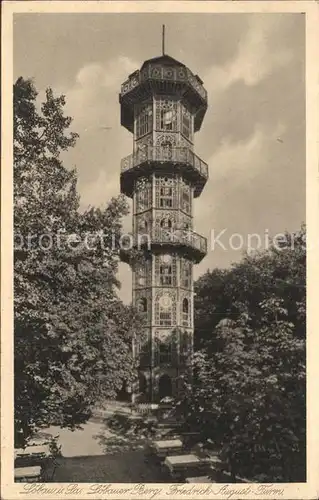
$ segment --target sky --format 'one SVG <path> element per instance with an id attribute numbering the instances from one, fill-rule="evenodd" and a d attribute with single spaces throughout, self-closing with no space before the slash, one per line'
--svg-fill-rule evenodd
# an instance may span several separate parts
<path id="1" fill-rule="evenodd" d="M 161 55 L 162 24 L 166 25 L 166 53 L 186 64 L 194 73 L 200 76 L 208 93 L 208 109 L 201 130 L 195 135 L 195 152 L 209 164 L 209 179 L 202 194 L 194 203 L 194 229 L 208 238 L 208 254 L 195 269 L 195 278 L 215 267 L 224 268 L 241 259 L 250 234 L 257 233 L 263 243 L 268 235 L 297 230 L 305 219 L 305 137 L 304 16 L 300 14 L 228 14 L 55 14 L 44 14 L 16 14 L 14 18 L 14 77 L 32 78 L 41 98 L 47 87 L 66 95 L 66 111 L 74 120 L 71 128 L 80 134 L 76 147 L 64 156 L 65 167 L 77 169 L 82 210 L 89 206 L 105 206 L 110 198 L 119 194 L 120 160 L 132 152 L 132 135 L 120 123 L 120 109 L 118 98 L 120 87 L 130 73 L 140 68 L 144 60 Z M 129 267 L 123 263 L 118 270 L 121 284 L 120 296 L 127 304 L 131 299 L 131 275 Z M 131 229 L 131 215 L 123 219 L 124 231 Z M 222 230 L 221 246 L 213 240 Z M 242 236 L 230 239 L 234 232 Z"/>

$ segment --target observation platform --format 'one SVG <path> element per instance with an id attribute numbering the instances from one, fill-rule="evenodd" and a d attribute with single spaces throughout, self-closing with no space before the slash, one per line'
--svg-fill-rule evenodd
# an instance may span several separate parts
<path id="1" fill-rule="evenodd" d="M 147 175 L 153 172 L 161 174 L 165 174 L 180 173 L 194 185 L 194 198 L 198 197 L 201 193 L 208 179 L 208 164 L 204 161 L 189 148 L 185 147 L 173 147 L 169 149 L 161 146 L 145 146 L 144 148 L 122 159 L 121 164 L 121 175 L 120 180 L 122 193 L 129 197 L 133 197 L 134 185 L 134 180 L 141 175 Z"/>
<path id="2" fill-rule="evenodd" d="M 132 251 L 138 251 L 154 253 L 157 251 L 163 252 L 172 251 L 174 248 L 183 255 L 197 263 L 198 263 L 204 258 L 207 253 L 207 239 L 193 231 L 187 230 L 162 229 L 156 228 L 150 231 L 140 234 L 133 235 L 132 233 L 127 235 L 127 241 L 123 239 L 122 246 L 125 242 L 125 248 L 120 248 L 120 256 L 123 261 L 129 264 L 132 259 Z"/>

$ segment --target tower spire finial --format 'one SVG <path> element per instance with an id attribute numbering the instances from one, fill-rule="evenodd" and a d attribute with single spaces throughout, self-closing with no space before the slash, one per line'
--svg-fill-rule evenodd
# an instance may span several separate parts
<path id="1" fill-rule="evenodd" d="M 162 28 L 162 54 L 165 55 L 165 26 L 163 23 Z"/>

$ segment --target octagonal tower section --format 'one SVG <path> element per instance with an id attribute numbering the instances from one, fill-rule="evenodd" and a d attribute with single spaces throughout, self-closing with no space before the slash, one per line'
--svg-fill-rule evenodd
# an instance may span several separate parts
<path id="1" fill-rule="evenodd" d="M 208 179 L 208 165 L 194 153 L 194 134 L 200 129 L 207 107 L 207 94 L 199 77 L 194 75 L 186 66 L 168 55 L 146 60 L 140 69 L 131 74 L 121 87 L 119 99 L 121 107 L 121 124 L 133 134 L 133 152 L 121 161 L 121 192 L 133 199 L 133 230 L 131 238 L 133 248 L 121 249 L 121 259 L 132 266 L 133 280 L 132 302 L 145 317 L 145 330 L 137 340 L 135 350 L 139 360 L 139 378 L 138 399 L 146 401 L 158 401 L 177 394 L 181 389 L 180 377 L 188 372 L 187 365 L 192 355 L 194 326 L 193 265 L 201 261 L 207 252 L 207 239 L 194 231 L 193 212 L 194 199 L 200 195 Z"/>

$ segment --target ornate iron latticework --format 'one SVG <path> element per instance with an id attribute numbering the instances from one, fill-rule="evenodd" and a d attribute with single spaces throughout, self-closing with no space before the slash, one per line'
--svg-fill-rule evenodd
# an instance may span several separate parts
<path id="1" fill-rule="evenodd" d="M 144 394 L 146 400 L 156 401 L 165 396 L 173 395 L 179 390 L 178 379 L 185 372 L 186 362 L 192 351 L 193 337 L 193 264 L 198 262 L 205 256 L 207 249 L 207 240 L 193 231 L 193 199 L 199 196 L 208 178 L 208 165 L 194 153 L 194 133 L 200 129 L 207 107 L 207 95 L 200 79 L 181 63 L 166 55 L 144 62 L 140 70 L 134 72 L 122 86 L 120 95 L 121 113 L 121 124 L 134 134 L 133 153 L 121 161 L 121 192 L 133 199 L 133 229 L 132 240 L 134 249 L 140 250 L 139 260 L 133 260 L 130 250 L 121 250 L 121 258 L 132 266 L 133 278 L 133 302 L 145 318 L 146 331 L 142 342 L 137 342 L 136 350 L 140 361 L 140 389 Z"/>

